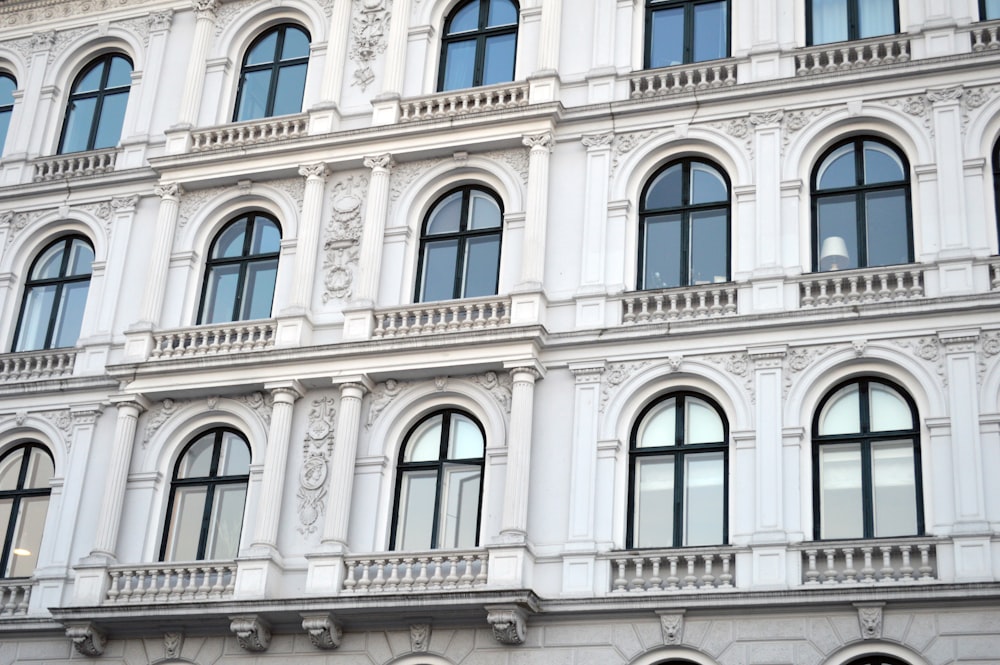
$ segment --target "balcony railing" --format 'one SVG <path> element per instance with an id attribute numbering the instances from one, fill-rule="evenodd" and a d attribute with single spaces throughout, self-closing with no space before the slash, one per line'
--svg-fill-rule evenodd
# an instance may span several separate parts
<path id="1" fill-rule="evenodd" d="M 404 593 L 467 590 L 485 586 L 488 579 L 488 554 L 483 551 L 458 551 L 446 553 L 433 553 L 378 558 L 372 557 L 353 557 L 345 560 L 346 572 L 344 584 L 344 593 L 358 595 L 381 593 Z"/>
<path id="2" fill-rule="evenodd" d="M 995 50 L 1000 49 L 1000 22 L 994 22 L 987 24 L 978 26 L 974 26 L 970 33 L 973 52 L 980 52 L 988 50 Z"/>
<path id="3" fill-rule="evenodd" d="M 372 335 L 377 338 L 413 336 L 438 333 L 457 332 L 502 327 L 510 324 L 510 299 L 477 299 L 422 305 L 417 304 L 410 308 L 393 310 L 385 310 L 375 313 L 375 329 Z"/>
<path id="4" fill-rule="evenodd" d="M 612 593 L 645 592 L 682 592 L 733 589 L 735 576 L 735 550 L 726 545 L 713 548 L 691 548 L 654 551 L 611 553 L 610 557 Z"/>
<path id="5" fill-rule="evenodd" d="M 297 115 L 221 126 L 192 132 L 191 152 L 202 152 L 229 148 L 244 147 L 296 138 L 308 135 L 308 115 Z"/>
<path id="6" fill-rule="evenodd" d="M 263 350 L 273 348 L 276 324 L 272 319 L 262 321 L 205 326 L 154 333 L 151 359 L 161 359 L 246 352 Z"/>
<path id="7" fill-rule="evenodd" d="M 802 583 L 806 586 L 854 585 L 929 582 L 936 581 L 936 549 L 934 541 L 926 539 L 909 539 L 905 540 L 872 540 L 830 543 L 808 543 L 796 548 L 801 550 L 803 576 Z"/>
<path id="8" fill-rule="evenodd" d="M 42 182 L 65 178 L 103 174 L 114 170 L 117 156 L 117 148 L 112 150 L 92 151 L 77 153 L 39 160 L 34 162 L 34 182 Z"/>
<path id="9" fill-rule="evenodd" d="M 795 55 L 797 76 L 812 75 L 907 62 L 910 58 L 909 39 L 893 37 L 881 37 L 868 40 L 830 44 L 801 51 Z"/>
<path id="10" fill-rule="evenodd" d="M 483 87 L 400 101 L 400 120 L 404 122 L 444 118 L 522 107 L 528 104 L 529 89 L 527 84 L 509 84 L 501 86 Z"/>
<path id="11" fill-rule="evenodd" d="M 117 566 L 109 569 L 110 583 L 106 598 L 109 604 L 144 603 L 171 603 L 175 602 L 228 599 L 233 596 L 237 566 L 232 562 L 202 562 L 190 565 L 156 564 L 141 567 L 129 566 Z"/>
<path id="12" fill-rule="evenodd" d="M 906 300 L 923 297 L 923 270 L 908 266 L 895 266 L 891 267 L 811 274 L 799 282 L 800 306 L 804 308 L 844 306 Z"/>
<path id="13" fill-rule="evenodd" d="M 53 351 L 22 352 L 0 355 L 0 382 L 7 382 L 37 380 L 57 378 L 72 375 L 76 354 L 76 350 L 57 350 Z"/>
<path id="14" fill-rule="evenodd" d="M 0 616 L 14 616 L 27 614 L 33 583 L 29 580 L 24 580 L 5 580 L 0 583 Z"/>
<path id="15" fill-rule="evenodd" d="M 631 77 L 630 84 L 630 99 L 642 99 L 673 95 L 686 92 L 698 91 L 732 86 L 737 83 L 737 68 L 735 63 L 726 62 L 724 63 L 697 65 L 686 65 L 645 71 Z"/>
<path id="16" fill-rule="evenodd" d="M 737 290 L 733 284 L 714 284 L 680 289 L 637 292 L 624 295 L 621 300 L 622 314 L 621 322 L 625 325 L 645 324 L 688 319 L 704 319 L 731 316 L 737 314 Z"/>

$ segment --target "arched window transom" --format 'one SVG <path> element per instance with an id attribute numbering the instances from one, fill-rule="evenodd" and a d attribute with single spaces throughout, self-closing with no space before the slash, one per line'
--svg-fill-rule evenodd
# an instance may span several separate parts
<path id="1" fill-rule="evenodd" d="M 513 81 L 519 16 L 519 6 L 511 0 L 471 0 L 460 4 L 454 9 L 445 21 L 438 89 L 442 91 Z"/>
<path id="2" fill-rule="evenodd" d="M 59 154 L 113 147 L 120 141 L 131 82 L 132 62 L 123 55 L 110 53 L 100 57 L 87 66 L 75 80 L 69 98 L 59 146 Z"/>
<path id="3" fill-rule="evenodd" d="M 239 86 L 233 120 L 240 121 L 297 113 L 301 112 L 310 50 L 310 35 L 303 29 L 293 24 L 283 24 L 270 29 L 255 39 L 246 52 L 242 63 Z"/>
<path id="4" fill-rule="evenodd" d="M 256 212 L 241 216 L 227 224 L 214 239 L 206 266 L 198 323 L 215 323 L 268 318 L 271 314 L 280 248 L 281 232 L 276 219 L 264 213 Z"/>
<path id="5" fill-rule="evenodd" d="M 51 494 L 50 483 L 54 470 L 52 458 L 44 447 L 33 442 L 15 447 L 0 458 L 0 533 L 4 534 L 4 541 L 0 564 L 5 578 L 30 577 L 35 570 Z"/>

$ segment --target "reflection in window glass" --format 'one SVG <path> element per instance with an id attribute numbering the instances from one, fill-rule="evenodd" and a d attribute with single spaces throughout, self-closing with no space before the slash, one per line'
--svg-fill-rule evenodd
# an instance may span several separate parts
<path id="1" fill-rule="evenodd" d="M 508 82 L 514 79 L 518 22 L 518 6 L 511 0 L 469 0 L 458 5 L 445 21 L 438 81 L 438 90 L 443 91 Z"/>
<path id="2" fill-rule="evenodd" d="M 16 88 L 16 83 L 13 77 L 0 72 L 0 156 L 2 156 L 5 143 L 13 110 L 14 102 L 14 92 Z"/>
<path id="3" fill-rule="evenodd" d="M 18 578 L 31 577 L 37 564 L 51 492 L 50 484 L 54 470 L 52 459 L 44 448 L 34 442 L 13 447 L 0 460 L 0 532 L 4 539 L 0 563 L 3 578 Z"/>
<path id="4" fill-rule="evenodd" d="M 251 213 L 240 217 L 226 225 L 216 237 L 209 252 L 198 323 L 213 323 L 270 318 L 276 280 L 281 231 L 275 219 L 262 213 Z"/>
<path id="5" fill-rule="evenodd" d="M 257 38 L 247 51 L 242 64 L 236 105 L 233 121 L 243 121 L 301 112 L 308 64 L 310 36 L 301 28 L 291 24 L 282 24 L 272 28 Z"/>
<path id="6" fill-rule="evenodd" d="M 653 68 L 725 58 L 729 56 L 729 3 L 725 0 L 646 0 L 646 19 L 647 31 L 645 43 L 645 68 Z"/>
<path id="7" fill-rule="evenodd" d="M 898 31 L 897 0 L 807 0 L 807 10 L 809 34 L 808 38 L 809 44 L 821 44 L 893 34 Z"/>
<path id="8" fill-rule="evenodd" d="M 58 150 L 59 154 L 114 147 L 120 140 L 131 81 L 132 63 L 120 54 L 107 54 L 95 60 L 79 75 L 74 83 L 69 96 Z"/>
<path id="9" fill-rule="evenodd" d="M 981 16 L 982 20 L 987 20 L 1000 19 L 1000 0 L 982 0 L 982 5 Z"/>

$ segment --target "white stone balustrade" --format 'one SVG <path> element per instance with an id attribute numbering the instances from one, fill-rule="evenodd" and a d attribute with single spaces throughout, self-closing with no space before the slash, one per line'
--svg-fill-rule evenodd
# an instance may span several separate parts
<path id="1" fill-rule="evenodd" d="M 198 327 L 159 332 L 153 335 L 153 346 L 150 359 L 162 359 L 206 355 L 238 353 L 265 350 L 273 347 L 276 328 L 276 324 L 272 319 L 262 321 Z"/>
<path id="2" fill-rule="evenodd" d="M 128 566 L 117 566 L 109 569 L 110 584 L 107 594 L 107 602 L 111 604 L 142 603 L 163 603 L 227 599 L 233 596 L 237 568 L 235 562 L 201 562 L 190 565 L 158 564 L 140 567 Z"/>
<path id="3" fill-rule="evenodd" d="M 737 290 L 733 285 L 725 286 L 714 285 L 689 288 L 634 293 L 626 295 L 621 299 L 622 313 L 622 325 L 644 324 L 687 319 L 702 319 L 729 316 L 737 314 Z"/>
<path id="4" fill-rule="evenodd" d="M 923 583 L 936 581 L 936 548 L 933 541 L 925 539 L 901 541 L 862 541 L 840 542 L 834 544 L 814 543 L 801 546 L 803 577 L 802 581 L 805 586 L 882 584 L 901 583 Z"/>
<path id="5" fill-rule="evenodd" d="M 48 379 L 72 375 L 76 354 L 76 350 L 56 350 L 57 351 L 22 352 L 0 355 L 0 382 L 22 381 Z"/>
<path id="6" fill-rule="evenodd" d="M 882 268 L 812 274 L 800 281 L 800 307 L 807 308 L 844 306 L 907 300 L 923 296 L 923 271 L 907 266 L 893 266 Z"/>
<path id="7" fill-rule="evenodd" d="M 720 590 L 734 589 L 735 560 L 734 551 L 728 547 L 712 548 L 690 548 L 637 553 L 611 553 L 610 557 L 612 588 L 612 593 L 649 592 L 670 592 Z"/>
<path id="8" fill-rule="evenodd" d="M 32 582 L 28 580 L 5 580 L 0 585 L 0 616 L 8 616 L 23 615 L 27 614 L 32 588 Z"/>
<path id="9" fill-rule="evenodd" d="M 236 123 L 192 132 L 191 152 L 201 152 L 232 148 L 245 147 L 303 137 L 308 134 L 308 115 L 296 115 L 240 123 Z"/>
<path id="10" fill-rule="evenodd" d="M 876 39 L 832 44 L 801 51 L 795 55 L 797 76 L 812 75 L 906 62 L 910 60 L 910 45 L 907 39 L 891 37 L 881 37 Z"/>
<path id="11" fill-rule="evenodd" d="M 400 101 L 400 121 L 405 122 L 443 118 L 523 107 L 529 104 L 529 88 L 527 84 L 509 84 L 504 86 L 480 87 L 464 91 L 441 94 Z"/>
<path id="12" fill-rule="evenodd" d="M 988 50 L 995 50 L 1000 49 L 1000 22 L 994 22 L 980 26 L 974 26 L 970 33 L 973 52 L 980 52 Z"/>
<path id="13" fill-rule="evenodd" d="M 375 317 L 376 326 L 372 336 L 377 338 L 413 336 L 427 334 L 476 330 L 505 326 L 510 324 L 510 299 L 498 300 L 492 299 L 488 300 L 480 299 L 446 302 L 422 305 L 417 304 L 410 308 L 376 312 Z"/>
<path id="14" fill-rule="evenodd" d="M 990 264 L 991 285 L 991 289 L 995 290 L 1000 289 L 1000 262 Z"/>
<path id="15" fill-rule="evenodd" d="M 117 148 L 112 150 L 92 151 L 71 154 L 34 161 L 34 182 L 42 182 L 65 178 L 95 175 L 114 171 L 117 155 Z"/>
<path id="16" fill-rule="evenodd" d="M 346 574 L 343 589 L 345 594 L 403 593 L 466 590 L 486 586 L 488 579 L 488 553 L 481 551 L 456 551 L 451 553 L 417 554 L 381 558 L 369 557 L 353 557 L 345 559 Z"/>
<path id="17" fill-rule="evenodd" d="M 688 92 L 733 86 L 737 83 L 737 67 L 734 62 L 696 66 L 689 65 L 645 71 L 633 76 L 630 81 L 630 99 L 641 99 L 665 96 Z"/>

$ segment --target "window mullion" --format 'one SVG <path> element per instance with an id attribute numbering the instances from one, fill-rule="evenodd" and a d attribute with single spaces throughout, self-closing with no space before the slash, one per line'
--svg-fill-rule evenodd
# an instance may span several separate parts
<path id="1" fill-rule="evenodd" d="M 215 490 L 215 483 L 210 481 L 205 484 L 206 496 L 202 522 L 196 554 L 196 560 L 200 561 L 205 560 L 205 551 L 207 547 L 208 536 L 210 528 L 212 512 L 214 508 Z"/>
<path id="2" fill-rule="evenodd" d="M 684 4 L 683 9 L 683 32 L 682 63 L 687 64 L 693 62 L 693 47 L 694 31 L 693 27 L 694 15 L 694 7 L 693 3 L 689 2 Z"/>

